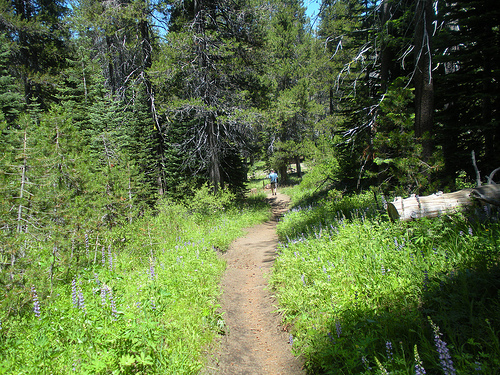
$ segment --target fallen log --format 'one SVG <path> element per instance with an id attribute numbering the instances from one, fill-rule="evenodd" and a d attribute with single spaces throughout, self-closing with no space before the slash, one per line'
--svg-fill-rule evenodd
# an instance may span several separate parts
<path id="1" fill-rule="evenodd" d="M 394 201 L 387 204 L 387 211 L 391 220 L 396 221 L 408 221 L 426 217 L 430 218 L 440 216 L 444 214 L 462 211 L 465 208 L 472 206 L 478 202 L 483 205 L 490 204 L 500 207 L 500 185 L 490 184 L 471 189 L 465 189 L 450 193 L 444 194 L 441 192 L 427 196 L 423 196 L 413 195 L 408 198 L 396 197 Z"/>

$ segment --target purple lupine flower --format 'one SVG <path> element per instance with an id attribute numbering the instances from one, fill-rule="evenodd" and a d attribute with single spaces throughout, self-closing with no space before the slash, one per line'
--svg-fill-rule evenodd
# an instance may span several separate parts
<path id="1" fill-rule="evenodd" d="M 100 285 L 100 281 L 98 276 L 97 273 L 94 272 L 93 275 L 94 273 L 94 278 L 97 285 Z"/>
<path id="2" fill-rule="evenodd" d="M 415 375 L 422 375 L 426 374 L 426 372 L 423 366 L 422 360 L 421 360 L 417 349 L 417 345 L 415 345 L 414 348 L 415 369 Z"/>
<path id="3" fill-rule="evenodd" d="M 481 363 L 477 361 L 475 363 L 475 371 L 478 372 L 482 372 L 482 370 Z"/>
<path id="4" fill-rule="evenodd" d="M 341 324 L 338 322 L 335 323 L 336 327 L 336 331 L 338 338 L 340 338 L 342 333 Z"/>
<path id="5" fill-rule="evenodd" d="M 386 271 L 384 265 L 381 266 L 381 271 L 382 275 L 385 275 Z"/>
<path id="6" fill-rule="evenodd" d="M 105 246 L 103 246 L 101 250 L 101 256 L 102 266 L 105 266 L 106 260 L 105 250 Z"/>
<path id="7" fill-rule="evenodd" d="M 103 284 L 103 285 L 100 290 L 101 304 L 103 306 L 107 305 L 106 304 L 106 298 L 108 290 L 108 288 L 106 284 Z"/>
<path id="8" fill-rule="evenodd" d="M 113 268 L 113 256 L 111 250 L 111 243 L 108 247 L 108 257 L 109 269 L 112 270 Z"/>
<path id="9" fill-rule="evenodd" d="M 111 307 L 112 315 L 115 321 L 118 316 L 118 313 L 116 309 L 116 305 L 114 300 L 112 291 L 109 287 L 108 289 L 108 296 L 110 303 Z"/>
<path id="10" fill-rule="evenodd" d="M 439 356 L 441 366 L 445 375 L 455 375 L 456 371 L 453 366 L 453 362 L 452 362 L 450 353 L 446 343 L 441 339 L 442 335 L 439 330 L 438 326 L 434 324 L 430 317 L 428 317 L 430 323 L 433 329 L 434 333 L 434 340 Z"/>
<path id="11" fill-rule="evenodd" d="M 292 347 L 293 345 L 293 341 L 294 339 L 292 334 L 290 334 L 289 337 L 289 343 Z"/>
<path id="12" fill-rule="evenodd" d="M 36 317 L 40 320 L 41 320 L 41 315 L 40 306 L 36 290 L 34 285 L 32 285 L 31 289 L 33 304 L 33 310 Z"/>
<path id="13" fill-rule="evenodd" d="M 301 281 L 302 279 L 303 286 L 306 286 L 305 276 L 303 273 L 301 276 Z"/>
<path id="14" fill-rule="evenodd" d="M 471 236 L 473 236 L 473 231 L 471 227 L 469 227 L 468 230 L 468 234 Z"/>
<path id="15" fill-rule="evenodd" d="M 335 343 L 335 341 L 331 332 L 328 332 L 327 334 L 329 338 L 329 340 L 333 343 Z"/>
<path id="16" fill-rule="evenodd" d="M 414 256 L 411 252 L 410 254 L 410 259 L 413 263 L 415 261 Z"/>
<path id="17" fill-rule="evenodd" d="M 428 274 L 428 270 L 424 270 L 424 291 L 428 291 L 429 281 Z"/>
<path id="18" fill-rule="evenodd" d="M 85 310 L 85 306 L 84 297 L 81 288 L 79 288 L 78 293 L 78 307 L 83 310 Z"/>
<path id="19" fill-rule="evenodd" d="M 77 308 L 78 308 L 78 294 L 76 282 L 76 278 L 75 277 L 72 281 L 71 287 L 72 289 L 72 302 L 74 307 Z"/>
<path id="20" fill-rule="evenodd" d="M 152 310 L 156 310 L 156 307 L 155 302 L 153 298 L 151 298 L 151 306 Z"/>
<path id="21" fill-rule="evenodd" d="M 393 349 L 392 342 L 390 341 L 386 341 L 386 349 L 387 359 L 392 362 L 393 360 Z"/>
<path id="22" fill-rule="evenodd" d="M 149 271 L 149 275 L 152 281 L 156 280 L 155 279 L 155 276 L 154 259 L 153 257 L 150 257 L 150 264 Z"/>
<path id="23" fill-rule="evenodd" d="M 370 370 L 372 369 L 369 365 L 368 361 L 366 357 L 367 356 L 362 356 L 361 361 L 362 359 L 363 366 L 364 364 L 365 369 Z"/>

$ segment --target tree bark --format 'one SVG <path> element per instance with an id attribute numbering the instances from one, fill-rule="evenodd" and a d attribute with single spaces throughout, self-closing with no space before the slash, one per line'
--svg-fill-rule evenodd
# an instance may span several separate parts
<path id="1" fill-rule="evenodd" d="M 465 189 L 450 193 L 445 194 L 439 193 L 428 196 L 421 197 L 414 195 L 405 199 L 398 197 L 392 202 L 387 204 L 387 212 L 392 221 L 408 221 L 426 217 L 428 218 L 437 217 L 449 213 L 458 212 L 469 206 L 473 206 L 476 202 L 480 202 L 481 206 L 489 204 L 491 205 L 500 206 L 500 185 L 495 185 L 491 184 L 471 189 Z"/>
<path id="2" fill-rule="evenodd" d="M 431 39 L 432 37 L 433 5 L 431 0 L 416 0 L 415 31 L 414 44 L 415 42 L 415 73 L 414 77 L 415 83 L 415 123 L 414 127 L 416 140 L 421 143 L 423 148 L 421 157 L 424 161 L 429 159 L 432 154 L 433 149 L 433 145 L 431 137 L 433 128 L 434 112 L 434 89 L 432 73 L 432 46 Z"/>

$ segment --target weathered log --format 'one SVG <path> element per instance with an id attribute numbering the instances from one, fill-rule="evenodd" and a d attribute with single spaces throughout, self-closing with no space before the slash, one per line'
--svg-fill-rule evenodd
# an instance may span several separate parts
<path id="1" fill-rule="evenodd" d="M 394 221 L 398 220 L 403 221 L 413 220 L 425 217 L 432 218 L 448 213 L 458 212 L 469 206 L 473 205 L 478 201 L 482 204 L 491 204 L 496 206 L 500 206 L 500 185 L 491 184 L 478 187 L 471 189 L 465 189 L 446 194 L 440 193 L 420 197 L 415 195 L 405 199 L 398 197 L 392 202 L 387 204 L 387 211 L 390 218 Z"/>
<path id="2" fill-rule="evenodd" d="M 473 189 L 470 195 L 471 198 L 481 201 L 483 203 L 492 204 L 490 205 L 500 206 L 500 185 L 493 184 L 484 185 Z"/>

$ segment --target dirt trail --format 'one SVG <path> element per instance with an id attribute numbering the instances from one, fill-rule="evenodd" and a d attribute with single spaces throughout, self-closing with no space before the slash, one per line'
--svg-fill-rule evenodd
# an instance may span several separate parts
<path id="1" fill-rule="evenodd" d="M 278 243 L 276 232 L 277 218 L 287 210 L 289 198 L 279 193 L 274 196 L 269 195 L 268 199 L 273 211 L 274 219 L 248 229 L 247 235 L 236 240 L 224 256 L 228 266 L 222 282 L 223 293 L 221 297 L 221 307 L 226 325 L 226 335 L 221 337 L 217 355 L 205 369 L 204 374 L 259 375 L 293 375 L 304 374 L 301 361 L 292 355 L 289 340 L 289 335 L 280 325 L 280 317 L 275 311 L 275 300 L 271 291 L 267 287 L 267 281 L 264 277 L 270 270 L 276 255 L 275 251 Z"/>

